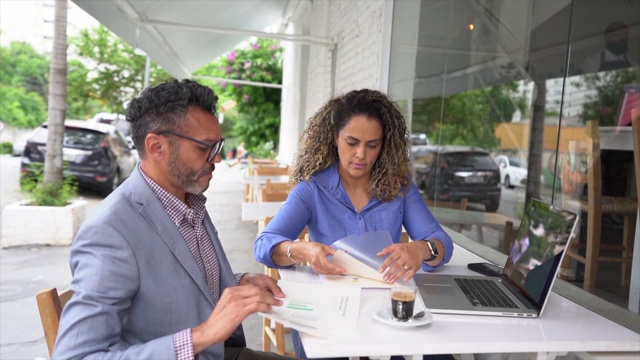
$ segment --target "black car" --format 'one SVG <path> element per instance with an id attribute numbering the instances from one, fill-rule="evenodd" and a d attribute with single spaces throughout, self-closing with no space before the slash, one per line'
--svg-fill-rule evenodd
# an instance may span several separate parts
<path id="1" fill-rule="evenodd" d="M 77 120 L 66 120 L 63 144 L 63 160 L 65 164 L 65 174 L 74 176 L 79 186 L 100 191 L 105 196 L 111 192 L 125 179 L 131 174 L 135 167 L 136 159 L 128 146 L 122 133 L 113 125 Z M 37 163 L 41 166 L 44 162 L 48 132 L 47 124 L 42 124 L 27 142 L 23 154 L 21 162 L 21 177 L 26 178 L 32 175 Z"/>
<path id="2" fill-rule="evenodd" d="M 424 158 L 416 160 L 412 164 L 415 175 L 415 182 L 427 198 L 448 201 L 459 201 L 465 197 L 470 202 L 481 203 L 485 205 L 487 211 L 494 212 L 499 208 L 501 194 L 500 175 L 498 166 L 485 149 L 465 146 L 430 146 Z"/>

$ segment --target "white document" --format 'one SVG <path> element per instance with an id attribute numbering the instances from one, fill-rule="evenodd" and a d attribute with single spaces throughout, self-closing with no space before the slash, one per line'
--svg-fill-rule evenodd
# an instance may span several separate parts
<path id="1" fill-rule="evenodd" d="M 321 285 L 282 281 L 277 282 L 287 297 L 280 299 L 284 302 L 282 306 L 272 306 L 272 313 L 260 313 L 260 315 L 279 322 L 298 331 L 325 338 L 338 337 L 343 337 L 345 333 L 356 333 L 360 304 L 360 288 L 335 285 Z"/>
<path id="2" fill-rule="evenodd" d="M 322 276 L 326 283 L 330 283 L 364 287 L 388 287 L 393 285 L 386 282 L 383 277 L 383 274 L 374 269 L 362 262 L 354 258 L 342 250 L 337 250 L 331 259 L 331 263 L 341 267 L 347 270 L 347 275 L 322 275 Z"/>

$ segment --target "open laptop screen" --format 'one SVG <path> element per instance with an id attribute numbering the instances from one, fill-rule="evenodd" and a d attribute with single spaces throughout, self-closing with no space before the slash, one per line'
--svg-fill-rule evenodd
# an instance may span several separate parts
<path id="1" fill-rule="evenodd" d="M 577 215 L 568 211 L 554 207 L 539 200 L 532 199 L 522 220 L 516 239 L 512 244 L 508 258 L 503 271 L 502 277 L 516 288 L 539 308 L 542 306 L 549 292 L 566 247 L 568 244 L 577 221 Z"/>

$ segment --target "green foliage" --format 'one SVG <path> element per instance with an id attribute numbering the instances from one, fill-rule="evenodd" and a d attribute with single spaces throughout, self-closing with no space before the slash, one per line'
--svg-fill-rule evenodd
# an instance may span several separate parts
<path id="1" fill-rule="evenodd" d="M 9 46 L 0 48 L 0 83 L 17 87 L 24 89 L 26 93 L 36 92 L 42 99 L 47 99 L 48 91 L 49 58 L 44 55 L 37 53 L 30 44 L 22 42 L 11 42 Z"/>
<path id="2" fill-rule="evenodd" d="M 13 150 L 13 144 L 10 142 L 0 142 L 0 154 L 12 154 Z"/>
<path id="3" fill-rule="evenodd" d="M 232 99 L 237 102 L 235 109 L 238 113 L 231 136 L 237 137 L 249 152 L 257 156 L 268 154 L 273 155 L 273 149 L 277 149 L 279 137 L 281 89 L 273 88 L 225 83 L 216 84 L 205 80 L 201 83 L 211 85 L 221 97 L 221 103 L 224 98 Z M 258 39 L 249 43 L 244 47 L 238 48 L 199 70 L 194 75 L 219 77 L 267 83 L 282 84 L 282 50 L 278 41 L 266 39 Z"/>
<path id="4" fill-rule="evenodd" d="M 77 197 L 78 193 L 78 186 L 73 176 L 65 176 L 62 184 L 43 184 L 43 164 L 39 164 L 31 166 L 31 174 L 25 177 L 21 178 L 21 190 L 26 194 L 29 201 L 29 205 L 36 206 L 65 206 L 73 199 Z"/>
<path id="5" fill-rule="evenodd" d="M 89 76 L 89 71 L 81 61 L 74 59 L 68 60 L 67 85 L 67 100 L 66 117 L 69 119 L 88 119 L 97 113 L 103 111 L 104 107 L 98 100 L 91 96 L 89 90 L 92 86 Z"/>
<path id="6" fill-rule="evenodd" d="M 581 116 L 582 121 L 591 120 L 598 120 L 600 126 L 614 126 L 616 113 L 624 90 L 624 85 L 634 83 L 640 83 L 640 67 L 632 68 L 593 74 L 584 76 L 585 84 L 588 88 L 596 88 L 596 96 L 590 99 L 592 102 L 584 104 Z"/>
<path id="7" fill-rule="evenodd" d="M 47 107 L 46 103 L 48 82 L 49 60 L 43 55 L 37 54 L 30 44 L 20 42 L 12 42 L 8 47 L 0 47 L 0 121 L 8 125 L 21 128 L 33 128 L 46 120 Z"/>
<path id="8" fill-rule="evenodd" d="M 134 48 L 116 36 L 101 24 L 96 28 L 82 31 L 78 37 L 70 39 L 70 46 L 84 61 L 88 75 L 85 91 L 89 98 L 96 100 L 100 103 L 103 111 L 115 113 L 124 113 L 125 103 L 142 90 L 144 83 L 144 78 L 146 57 L 135 53 Z M 149 82 L 151 86 L 167 80 L 171 76 L 159 67 L 156 63 L 152 62 Z"/>
<path id="9" fill-rule="evenodd" d="M 513 114 L 518 108 L 522 112 L 526 107 L 526 99 L 516 95 L 517 85 L 512 82 L 481 89 L 477 89 L 444 97 L 438 97 L 423 99 L 414 99 L 414 111 L 412 132 L 428 134 L 432 143 L 437 144 L 471 145 L 491 150 L 499 147 L 499 142 L 494 133 L 496 126 L 503 122 L 510 122 Z"/>
<path id="10" fill-rule="evenodd" d="M 33 128 L 41 124 L 46 121 L 47 108 L 46 104 L 37 92 L 29 92 L 23 87 L 8 85 L 0 83 L 0 121 L 8 125 L 20 128 Z"/>

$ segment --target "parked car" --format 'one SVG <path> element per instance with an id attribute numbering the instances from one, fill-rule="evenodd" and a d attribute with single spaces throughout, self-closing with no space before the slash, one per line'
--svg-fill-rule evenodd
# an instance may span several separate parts
<path id="1" fill-rule="evenodd" d="M 134 149 L 133 143 L 131 139 L 131 127 L 130 123 L 126 120 L 125 116 L 120 114 L 102 113 L 97 113 L 90 121 L 101 123 L 114 125 L 124 136 L 130 148 Z"/>
<path id="2" fill-rule="evenodd" d="M 412 173 L 414 180 L 417 176 L 417 171 L 424 169 L 424 161 L 429 151 L 432 146 L 426 145 L 412 145 L 410 152 L 410 158 Z"/>
<path id="3" fill-rule="evenodd" d="M 429 151 L 422 162 L 413 164 L 416 175 L 415 181 L 417 185 L 428 199 L 433 199 L 457 202 L 467 197 L 468 202 L 480 203 L 485 205 L 486 211 L 495 212 L 499 207 L 501 195 L 500 174 L 498 167 L 487 151 L 479 148 L 464 146 L 429 146 Z"/>
<path id="4" fill-rule="evenodd" d="M 506 188 L 513 188 L 516 186 L 526 187 L 527 179 L 528 165 L 526 161 L 503 155 L 495 156 L 495 160 L 499 167 L 500 171 L 500 181 Z"/>
<path id="5" fill-rule="evenodd" d="M 23 134 L 16 139 L 13 144 L 12 155 L 15 156 L 20 156 L 22 155 L 28 139 L 32 136 L 35 130 L 35 129 Z"/>
<path id="6" fill-rule="evenodd" d="M 73 175 L 78 182 L 79 186 L 100 191 L 105 196 L 111 192 L 125 179 L 131 174 L 135 167 L 136 160 L 131 150 L 127 145 L 123 135 L 114 125 L 77 120 L 66 120 L 63 144 L 63 160 L 65 164 L 65 174 Z M 21 174 L 23 178 L 34 175 L 34 164 L 40 164 L 44 163 L 48 130 L 48 124 L 42 124 L 27 142 L 21 161 Z"/>
<path id="7" fill-rule="evenodd" d="M 114 125 L 123 135 L 129 148 L 132 149 L 132 152 L 137 161 L 139 161 L 139 155 L 136 149 L 131 136 L 131 124 L 127 121 L 125 116 L 120 114 L 105 113 L 103 112 L 95 115 L 90 121 L 101 123 Z"/>

